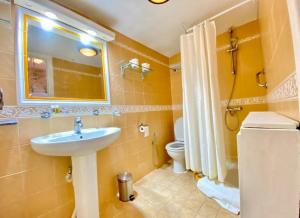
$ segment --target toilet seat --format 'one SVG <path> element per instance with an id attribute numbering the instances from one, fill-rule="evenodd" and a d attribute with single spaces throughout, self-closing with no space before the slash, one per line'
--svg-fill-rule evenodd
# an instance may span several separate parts
<path id="1" fill-rule="evenodd" d="M 165 146 L 167 153 L 172 159 L 172 164 L 173 172 L 176 173 L 182 173 L 186 172 L 185 155 L 184 133 L 183 128 L 183 121 L 182 117 L 176 120 L 174 127 L 175 139 L 176 141 L 169 143 Z"/>
<path id="2" fill-rule="evenodd" d="M 173 151 L 184 151 L 184 142 L 180 141 L 173 141 L 175 142 L 168 143 L 166 146 L 166 150 Z"/>

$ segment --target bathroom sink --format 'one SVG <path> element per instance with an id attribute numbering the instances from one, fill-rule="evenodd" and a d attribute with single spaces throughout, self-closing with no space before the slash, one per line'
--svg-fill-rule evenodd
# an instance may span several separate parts
<path id="1" fill-rule="evenodd" d="M 80 133 L 77 134 L 73 131 L 64 132 L 52 134 L 31 139 L 31 144 L 33 149 L 37 152 L 44 155 L 57 156 L 80 156 L 89 154 L 97 151 L 103 149 L 114 142 L 118 138 L 120 134 L 120 128 L 112 127 L 107 128 L 98 128 L 82 129 Z"/>
<path id="2" fill-rule="evenodd" d="M 57 156 L 71 156 L 72 164 L 72 180 L 74 189 L 75 201 L 75 209 L 73 214 L 78 218 L 99 218 L 98 180 L 97 174 L 98 172 L 97 156 L 96 151 L 103 149 L 116 141 L 120 134 L 121 129 L 116 127 L 80 129 L 83 125 L 79 116 L 74 119 L 74 130 L 66 132 L 56 133 L 31 139 L 32 148 L 37 152 L 44 155 Z"/>

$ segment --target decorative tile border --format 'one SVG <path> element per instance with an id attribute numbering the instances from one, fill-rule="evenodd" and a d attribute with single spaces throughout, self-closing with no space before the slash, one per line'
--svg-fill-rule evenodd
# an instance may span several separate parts
<path id="1" fill-rule="evenodd" d="M 236 99 L 232 99 L 230 106 L 239 106 L 248 105 L 263 104 L 267 103 L 266 101 L 266 97 L 264 96 L 259 96 L 255 97 L 244 98 Z M 183 106 L 179 104 L 180 105 L 172 105 L 172 110 L 174 111 L 178 110 L 182 110 L 183 108 Z M 228 100 L 222 100 L 221 102 L 221 106 L 224 107 L 226 107 L 228 102 Z"/>
<path id="2" fill-rule="evenodd" d="M 112 106 L 99 106 L 101 107 L 93 106 L 61 106 L 60 108 L 61 112 L 57 114 L 53 114 L 54 117 L 68 116 L 72 116 L 81 115 L 81 116 L 88 115 L 93 115 L 95 110 L 98 110 L 99 115 L 110 114 L 112 115 L 116 113 L 136 113 L 140 112 L 163 111 L 172 111 L 172 105 L 114 105 Z M 51 110 L 50 106 L 39 105 L 41 106 L 6 106 L 0 113 L 0 118 L 22 118 L 41 117 L 41 112 L 46 112 Z"/>
<path id="3" fill-rule="evenodd" d="M 267 95 L 267 102 L 270 103 L 282 102 L 289 101 L 293 101 L 298 100 L 298 89 L 297 84 L 296 73 L 292 73 L 286 78 Z"/>
<path id="4" fill-rule="evenodd" d="M 232 99 L 230 103 L 230 106 L 235 106 L 250 105 L 261 104 L 265 104 L 266 102 L 266 97 L 264 96 L 258 96 L 256 97 L 242 98 L 236 99 Z M 221 105 L 224 107 L 227 106 L 228 102 L 228 99 L 226 100 L 221 101 Z"/>
<path id="5" fill-rule="evenodd" d="M 131 52 L 136 53 L 136 54 L 148 59 L 157 63 L 164 66 L 169 67 L 169 65 L 153 57 L 146 54 L 135 49 L 120 42 L 114 41 L 110 42 L 112 43 Z"/>
<path id="6" fill-rule="evenodd" d="M 177 104 L 179 105 L 172 105 L 172 110 L 174 111 L 183 110 L 183 105 L 181 104 Z"/>
<path id="7" fill-rule="evenodd" d="M 182 110 L 182 105 L 181 104 L 177 105 L 123 105 L 101 106 L 60 106 L 61 113 L 53 115 L 55 117 L 65 116 L 88 115 L 93 115 L 94 111 L 98 110 L 99 114 L 130 113 L 146 112 L 157 111 L 175 111 Z M 298 89 L 296 79 L 296 72 L 290 75 L 276 87 L 266 96 L 261 96 L 245 98 L 232 99 L 230 106 L 234 106 L 250 105 L 281 102 L 298 100 Z M 50 111 L 51 110 L 50 106 L 40 105 L 33 106 L 5 106 L 1 112 L 0 110 L 0 118 L 19 118 L 40 117 L 42 112 Z M 220 103 L 224 108 L 227 104 L 228 100 L 224 100 Z"/>
<path id="8" fill-rule="evenodd" d="M 230 104 L 232 106 L 253 105 L 257 104 L 274 103 L 278 102 L 297 101 L 298 99 L 298 91 L 296 73 L 293 73 L 288 76 L 278 85 L 269 93 L 265 96 L 250 97 L 248 98 L 232 99 L 232 100 Z M 182 106 L 178 105 L 173 105 L 173 110 L 182 110 Z M 224 107 L 227 105 L 228 101 L 228 99 L 226 100 L 221 101 L 221 105 Z"/>
<path id="9" fill-rule="evenodd" d="M 55 71 L 59 71 L 62 72 L 69 73 L 81 76 L 84 76 L 96 78 L 101 78 L 102 76 L 102 74 L 101 73 L 97 74 L 93 73 L 87 73 L 79 71 L 67 69 L 68 68 L 53 67 L 54 72 Z"/>

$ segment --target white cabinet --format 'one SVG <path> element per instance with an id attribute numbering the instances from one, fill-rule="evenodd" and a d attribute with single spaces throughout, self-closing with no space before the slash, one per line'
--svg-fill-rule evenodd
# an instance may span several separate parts
<path id="1" fill-rule="evenodd" d="M 238 143 L 238 153 L 239 175 L 241 214 L 241 218 L 299 218 L 299 189 L 300 185 L 299 176 L 300 172 L 299 163 L 300 139 L 300 132 L 297 128 L 299 123 L 273 112 L 251 112 L 244 121 L 237 137 Z"/>

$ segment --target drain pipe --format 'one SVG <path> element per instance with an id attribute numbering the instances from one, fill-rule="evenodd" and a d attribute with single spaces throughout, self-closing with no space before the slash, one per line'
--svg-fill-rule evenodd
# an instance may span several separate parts
<path id="1" fill-rule="evenodd" d="M 72 179 L 72 166 L 69 166 L 68 170 L 65 176 L 65 179 L 67 183 L 72 183 L 73 186 Z M 77 218 L 76 213 L 76 208 L 75 206 L 71 217 L 72 218 Z M 74 186 L 73 187 L 74 189 Z"/>
<path id="2" fill-rule="evenodd" d="M 153 134 L 152 143 L 152 160 L 154 167 L 158 168 L 159 166 L 159 153 L 157 147 L 157 139 L 155 131 Z"/>

